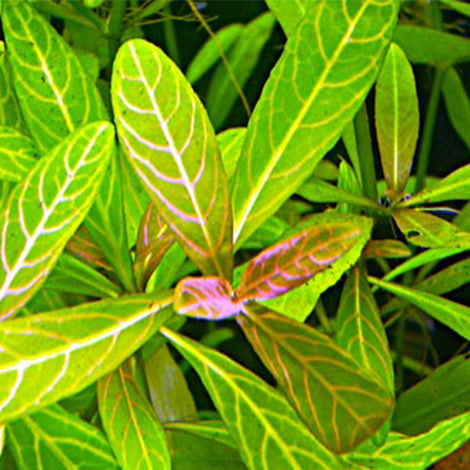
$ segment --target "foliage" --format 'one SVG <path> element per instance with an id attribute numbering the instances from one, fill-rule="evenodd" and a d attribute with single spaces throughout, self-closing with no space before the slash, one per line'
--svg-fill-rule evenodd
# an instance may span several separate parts
<path id="1" fill-rule="evenodd" d="M 242 21 L 213 19 L 228 5 L 162 0 L 5 0 L 0 3 L 3 38 L 0 53 L 0 470 L 42 468 L 203 469 L 426 469 L 470 441 L 469 373 L 464 341 L 470 341 L 470 299 L 452 294 L 470 282 L 469 164 L 438 172 L 439 149 L 432 146 L 438 118 L 446 117 L 454 129 L 445 148 L 458 147 L 469 157 L 470 102 L 461 76 L 470 57 L 470 42 L 460 30 L 468 27 L 469 6 L 457 0 L 434 2 L 386 0 L 311 0 L 254 2 Z M 201 44 L 182 54 L 185 30 Z M 451 352 L 437 344 L 447 334 Z M 409 347 L 413 336 L 420 343 L 418 353 Z"/>

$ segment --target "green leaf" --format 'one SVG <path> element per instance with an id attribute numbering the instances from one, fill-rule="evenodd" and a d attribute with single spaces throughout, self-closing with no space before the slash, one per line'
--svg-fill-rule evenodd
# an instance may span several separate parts
<path id="1" fill-rule="evenodd" d="M 106 300 L 0 323 L 0 422 L 6 422 L 79 391 L 116 367 L 144 343 L 173 313 L 168 309 L 160 312 L 172 302 L 172 295 L 165 293 L 151 295 L 129 296 L 115 300 Z"/>
<path id="2" fill-rule="evenodd" d="M 246 134 L 246 128 L 232 128 L 222 132 L 217 135 L 217 141 L 221 154 L 221 156 L 225 171 L 227 175 L 229 182 L 231 181 L 235 172 L 237 164 L 241 154 L 243 142 Z"/>
<path id="3" fill-rule="evenodd" d="M 448 6 L 458 12 L 466 16 L 470 17 L 470 5 L 464 1 L 448 0 L 440 0 L 440 2 Z"/>
<path id="4" fill-rule="evenodd" d="M 448 222 L 443 219 L 419 210 L 407 209 L 400 209 L 393 212 L 393 218 L 409 242 L 418 246 L 434 248 L 470 248 L 470 234 L 460 230 L 454 225 Z"/>
<path id="5" fill-rule="evenodd" d="M 110 446 L 101 431 L 58 406 L 54 405 L 9 423 L 7 427 L 7 441 L 15 457 L 19 470 L 44 469 L 101 468 L 118 470 L 118 466 Z"/>
<path id="6" fill-rule="evenodd" d="M 469 150 L 470 148 L 470 135 L 468 132 L 468 128 L 470 124 L 470 101 L 464 85 L 460 77 L 455 68 L 449 67 L 445 73 L 442 85 L 442 91 L 448 116 L 456 132 L 466 145 Z"/>
<path id="7" fill-rule="evenodd" d="M 278 242 L 289 227 L 288 223 L 282 219 L 276 216 L 271 216 L 244 242 L 240 249 L 262 250 Z"/>
<path id="8" fill-rule="evenodd" d="M 147 288 L 148 291 L 159 289 L 168 289 L 181 279 L 181 271 L 187 258 L 183 250 L 179 244 L 173 244 L 169 249 L 163 258 L 154 274 L 149 281 Z"/>
<path id="9" fill-rule="evenodd" d="M 114 66 L 112 85 L 113 104 L 120 138 L 135 169 L 151 194 L 162 216 L 178 237 L 184 249 L 206 275 L 218 274 L 230 279 L 232 270 L 232 225 L 227 182 L 218 150 L 215 136 L 203 107 L 178 68 L 160 49 L 142 40 L 128 41 L 119 51 Z"/>
<path id="10" fill-rule="evenodd" d="M 206 103 L 208 113 L 215 128 L 219 129 L 229 114 L 239 94 L 233 83 L 235 79 L 239 88 L 243 88 L 255 68 L 261 53 L 272 32 L 275 22 L 274 16 L 269 11 L 257 17 L 242 29 L 233 47 L 228 51 L 227 59 L 231 72 L 227 71 L 227 63 L 220 62 L 213 75 L 209 86 Z"/>
<path id="11" fill-rule="evenodd" d="M 263 304 L 269 308 L 290 318 L 303 322 L 312 311 L 322 293 L 332 286 L 336 284 L 343 274 L 351 268 L 358 260 L 365 245 L 370 238 L 372 227 L 372 220 L 368 218 L 350 214 L 340 214 L 333 212 L 325 212 L 320 214 L 316 214 L 312 216 L 296 228 L 295 232 L 313 225 L 322 226 L 326 224 L 345 223 L 356 225 L 360 231 L 360 235 L 357 239 L 355 245 L 351 247 L 348 251 L 331 264 L 329 268 L 318 273 L 305 284 L 291 291 L 280 297 L 263 302 Z M 285 237 L 291 234 L 286 232 Z"/>
<path id="12" fill-rule="evenodd" d="M 388 186 L 388 194 L 394 199 L 400 198 L 405 188 L 409 175 L 418 137 L 419 123 L 419 112 L 415 81 L 412 69 L 404 53 L 397 44 L 391 44 L 377 81 L 375 103 L 375 120 L 381 160 L 384 176 Z"/>
<path id="13" fill-rule="evenodd" d="M 430 375 L 413 387 L 405 391 L 400 397 L 397 402 L 392 425 L 394 430 L 410 435 L 417 435 L 425 432 L 442 421 L 456 416 L 470 410 L 470 359 L 460 356 L 439 367 Z"/>
<path id="14" fill-rule="evenodd" d="M 40 160 L 24 181 L 17 185 L 10 197 L 5 211 L 0 217 L 1 234 L 0 239 L 0 249 L 2 262 L 0 266 L 0 319 L 5 319 L 21 307 L 34 293 L 44 281 L 59 256 L 67 241 L 73 234 L 85 216 L 91 205 L 114 149 L 114 128 L 108 123 L 98 122 L 83 127 L 67 138 L 48 155 Z"/>
<path id="15" fill-rule="evenodd" d="M 292 0 L 288 1 L 282 0 L 267 0 L 266 2 L 269 8 L 275 15 L 281 26 L 284 31 L 285 35 L 289 38 L 293 36 L 299 23 L 305 15 L 308 5 L 307 0 Z"/>
<path id="16" fill-rule="evenodd" d="M 456 450 L 470 438 L 469 412 L 439 423 L 427 433 L 414 437 L 408 437 L 392 432 L 384 445 L 369 453 L 356 452 L 345 458 L 350 465 L 355 465 L 362 469 L 391 470 L 426 470 L 431 465 Z"/>
<path id="17" fill-rule="evenodd" d="M 374 278 L 368 278 L 370 282 L 403 299 L 409 302 L 425 312 L 433 318 L 447 326 L 460 335 L 468 340 L 470 339 L 470 308 L 460 304 L 443 298 L 439 296 L 414 289 L 397 284 L 387 282 Z"/>
<path id="18" fill-rule="evenodd" d="M 186 73 L 187 80 L 192 84 L 196 82 L 221 59 L 221 52 L 226 54 L 240 35 L 244 28 L 244 26 L 240 24 L 231 24 L 221 29 L 202 46 L 187 68 Z"/>
<path id="19" fill-rule="evenodd" d="M 0 179 L 13 182 L 17 182 L 23 179 L 29 171 L 33 168 L 37 161 L 38 153 L 36 146 L 30 138 L 22 134 L 13 127 L 0 127 Z"/>
<path id="20" fill-rule="evenodd" d="M 234 209 L 234 239 L 239 246 L 265 220 L 277 210 L 282 204 L 310 175 L 318 162 L 336 142 L 345 127 L 353 118 L 373 83 L 382 57 L 386 50 L 397 17 L 397 3 L 392 1 L 375 2 L 371 0 L 347 3 L 323 0 L 309 3 L 310 8 L 296 35 L 289 39 L 281 58 L 271 73 L 249 123 L 242 155 L 239 161 L 232 190 L 232 201 Z"/>
<path id="21" fill-rule="evenodd" d="M 1 457 L 4 448 L 5 434 L 5 426 L 1 425 L 0 426 L 0 455 Z"/>
<path id="22" fill-rule="evenodd" d="M 104 2 L 106 0 L 84 0 L 84 3 L 86 7 L 91 9 L 100 7 Z"/>
<path id="23" fill-rule="evenodd" d="M 352 195 L 362 197 L 362 189 L 352 167 L 345 160 L 341 161 L 339 166 L 337 188 L 340 191 L 346 191 Z M 347 202 L 343 202 L 337 205 L 336 212 L 343 214 L 358 214 L 362 211 L 353 204 Z"/>
<path id="24" fill-rule="evenodd" d="M 229 447 L 236 448 L 236 444 L 222 421 L 213 421 L 203 420 L 205 421 L 189 422 L 174 422 L 165 424 L 165 430 L 179 431 L 195 435 L 221 443 Z"/>
<path id="25" fill-rule="evenodd" d="M 460 62 L 464 62 L 470 59 L 470 40 L 457 35 L 425 27 L 404 24 L 397 26 L 394 33 L 393 40 L 405 53 L 409 61 L 416 64 L 452 64 Z"/>
<path id="26" fill-rule="evenodd" d="M 14 77 L 15 88 L 25 122 L 39 149 L 44 152 L 57 145 L 80 125 L 107 118 L 106 112 L 98 92 L 85 72 L 78 59 L 72 50 L 52 27 L 28 2 L 6 2 L 3 9 L 2 20 L 10 61 Z"/>
<path id="27" fill-rule="evenodd" d="M 150 470 L 171 469 L 170 457 L 162 424 L 158 421 L 150 404 L 135 380 L 133 368 L 129 360 L 98 382 L 98 399 L 101 421 L 119 462 L 123 470 L 146 469 Z"/>
<path id="28" fill-rule="evenodd" d="M 401 258 L 408 257 L 412 255 L 410 248 L 405 244 L 397 240 L 381 239 L 383 240 L 370 240 L 366 245 L 363 251 L 362 256 L 363 259 L 388 258 Z"/>
<path id="29" fill-rule="evenodd" d="M 389 391 L 376 381 L 377 376 L 365 371 L 361 364 L 354 359 L 352 355 L 339 347 L 328 337 L 305 325 L 260 307 L 244 306 L 247 316 L 243 315 L 237 319 L 249 341 L 265 365 L 274 376 L 277 382 L 302 420 L 324 445 L 336 453 L 342 453 L 350 451 L 378 430 L 391 413 L 393 405 L 393 399 Z"/>
<path id="30" fill-rule="evenodd" d="M 181 369 L 171 355 L 167 345 L 162 345 L 151 357 L 144 361 L 145 373 L 150 397 L 153 408 L 159 420 L 163 423 L 170 422 L 193 421 L 197 419 L 197 411 L 194 399 L 189 389 L 185 378 Z"/>
<path id="31" fill-rule="evenodd" d="M 310 468 L 329 470 L 333 468 L 338 470 L 343 468 L 341 461 L 318 443 L 297 417 L 292 409 L 281 395 L 252 373 L 221 354 L 173 332 L 165 328 L 159 330 L 193 366 L 203 382 L 223 420 L 236 443 L 244 462 L 250 470 L 271 468 L 304 470 Z"/>

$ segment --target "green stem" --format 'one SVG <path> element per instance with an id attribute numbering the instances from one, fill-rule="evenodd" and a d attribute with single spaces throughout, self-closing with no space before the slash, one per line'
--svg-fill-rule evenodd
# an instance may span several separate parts
<path id="1" fill-rule="evenodd" d="M 425 181 L 428 170 L 431 147 L 439 103 L 441 88 L 445 70 L 445 69 L 441 67 L 436 69 L 426 114 L 421 144 L 418 156 L 418 163 L 416 177 L 415 194 L 425 187 Z"/>
<path id="2" fill-rule="evenodd" d="M 363 195 L 374 201 L 378 201 L 378 196 L 376 184 L 376 177 L 374 159 L 370 134 L 369 124 L 365 102 L 357 114 L 354 120 L 354 125 L 358 151 L 363 189 Z"/>
<path id="3" fill-rule="evenodd" d="M 181 63 L 180 62 L 179 52 L 176 34 L 173 21 L 171 18 L 171 8 L 168 3 L 163 7 L 163 11 L 167 18 L 163 23 L 164 34 L 169 56 L 177 64 Z"/>
<path id="4" fill-rule="evenodd" d="M 114 58 L 120 44 L 121 39 L 124 29 L 124 18 L 127 6 L 127 0 L 118 0 L 112 2 L 112 5 L 109 17 L 108 18 L 108 40 L 110 48 L 110 57 Z"/>

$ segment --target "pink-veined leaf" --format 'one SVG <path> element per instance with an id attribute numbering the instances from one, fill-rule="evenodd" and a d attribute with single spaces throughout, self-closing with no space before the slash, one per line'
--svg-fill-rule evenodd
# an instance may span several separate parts
<path id="1" fill-rule="evenodd" d="M 184 315 L 209 320 L 219 320 L 236 315 L 241 311 L 241 303 L 233 298 L 233 292 L 229 282 L 223 278 L 217 277 L 188 277 L 179 282 L 175 291 L 175 296 L 174 307 L 177 312 Z"/>
<path id="2" fill-rule="evenodd" d="M 239 299 L 264 300 L 279 296 L 294 288 L 299 286 L 327 267 L 350 249 L 361 235 L 360 227 L 352 223 L 332 223 L 321 226 L 313 226 L 265 250 L 252 260 L 242 275 L 239 287 L 237 291 Z"/>

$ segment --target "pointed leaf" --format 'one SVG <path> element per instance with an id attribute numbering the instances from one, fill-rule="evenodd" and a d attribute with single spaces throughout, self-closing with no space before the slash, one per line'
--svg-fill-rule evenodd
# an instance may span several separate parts
<path id="1" fill-rule="evenodd" d="M 67 241 L 73 234 L 91 206 L 92 202 L 114 149 L 114 129 L 109 123 L 98 122 L 83 127 L 66 139 L 47 156 L 42 158 L 23 182 L 17 185 L 11 195 L 5 212 L 0 218 L 1 233 L 0 238 L 1 263 L 0 268 L 0 320 L 9 317 L 24 304 L 42 284 L 59 256 Z"/>
<path id="2" fill-rule="evenodd" d="M 419 123 L 419 112 L 415 81 L 412 69 L 404 53 L 397 44 L 391 44 L 377 81 L 375 104 L 375 120 L 381 160 L 384 175 L 388 188 L 388 194 L 394 199 L 401 197 L 406 185 L 409 175 L 418 137 Z"/>
<path id="3" fill-rule="evenodd" d="M 232 190 L 232 199 L 234 210 L 234 239 L 239 246 L 267 218 L 275 212 L 312 172 L 318 162 L 339 138 L 345 125 L 351 121 L 369 90 L 376 76 L 381 59 L 386 50 L 397 17 L 397 3 L 390 1 L 377 2 L 370 0 L 352 2 L 323 0 L 309 3 L 309 10 L 297 33 L 289 39 L 281 58 L 271 73 L 249 123 L 242 156 L 238 165 Z"/>
<path id="4" fill-rule="evenodd" d="M 215 136 L 201 103 L 177 67 L 160 49 L 142 40 L 132 40 L 121 47 L 115 62 L 112 85 L 113 104 L 120 138 L 127 154 L 144 184 L 150 192 L 161 214 L 178 237 L 185 250 L 205 275 L 218 274 L 230 279 L 232 267 L 231 228 L 227 181 L 218 151 Z"/>
<path id="5" fill-rule="evenodd" d="M 38 153 L 36 146 L 32 140 L 15 129 L 11 127 L 0 127 L 0 179 L 13 182 L 17 182 L 23 179 L 29 171 L 33 168 L 37 161 Z"/>
<path id="6" fill-rule="evenodd" d="M 250 470 L 273 468 L 303 470 L 310 468 L 329 470 L 333 468 L 339 470 L 343 468 L 339 459 L 319 444 L 298 418 L 292 409 L 282 396 L 250 371 L 237 364 L 228 357 L 162 327 L 160 331 L 191 364 L 199 375 L 240 451 L 243 460 Z"/>
<path id="7" fill-rule="evenodd" d="M 115 300 L 107 300 L 0 323 L 0 422 L 8 421 L 39 407 L 55 402 L 64 397 L 78 392 L 117 366 L 143 344 L 172 314 L 169 309 L 158 312 L 172 303 L 172 295 L 167 293 L 153 295 L 129 296 Z"/>
<path id="8" fill-rule="evenodd" d="M 40 469 L 85 468 L 102 468 L 118 470 L 118 466 L 111 448 L 105 437 L 101 431 L 58 406 L 54 405 L 9 423 L 7 429 L 7 440 L 20 470 Z"/>
<path id="9" fill-rule="evenodd" d="M 243 143 L 246 133 L 246 128 L 239 127 L 241 128 L 233 128 L 225 130 L 217 135 L 217 142 L 220 150 L 223 163 L 229 182 L 231 181 L 235 172 L 238 161 L 240 157 Z"/>
<path id="10" fill-rule="evenodd" d="M 108 118 L 100 96 L 72 50 L 55 30 L 34 8 L 30 2 L 7 2 L 3 5 L 2 22 L 14 78 L 15 88 L 26 125 L 41 151 L 47 151 L 59 143 L 80 125 Z"/>
<path id="11" fill-rule="evenodd" d="M 304 283 L 317 273 L 327 268 L 350 249 L 357 241 L 361 234 L 361 228 L 352 223 L 333 223 L 320 226 L 313 226 L 267 249 L 253 259 L 243 273 L 237 292 L 237 297 L 241 300 L 264 300 L 279 296 Z"/>
<path id="12" fill-rule="evenodd" d="M 135 380 L 133 369 L 129 360 L 98 382 L 98 398 L 101 421 L 119 462 L 123 470 L 147 469 L 151 470 L 170 469 L 170 458 L 163 427 L 156 417 L 150 404 Z"/>
<path id="13" fill-rule="evenodd" d="M 187 80 L 192 84 L 196 82 L 221 59 L 221 50 L 225 55 L 237 39 L 245 26 L 238 24 L 231 24 L 221 29 L 202 46 L 187 68 L 186 75 Z"/>
<path id="14" fill-rule="evenodd" d="M 393 394 L 394 390 L 394 383 L 393 366 L 384 326 L 381 320 L 379 310 L 369 285 L 360 269 L 356 267 L 350 272 L 343 289 L 338 312 L 336 327 L 336 341 L 340 347 L 349 352 L 357 360 L 371 376 L 376 376 L 376 380 L 382 384 Z"/>
<path id="15" fill-rule="evenodd" d="M 382 240 L 370 240 L 366 245 L 363 251 L 362 256 L 363 259 L 388 258 L 404 258 L 408 257 L 412 254 L 410 249 L 407 245 L 402 242 L 395 240 L 384 239 Z"/>
<path id="16" fill-rule="evenodd" d="M 239 316 L 238 320 L 246 336 L 265 365 L 270 371 L 298 414 L 322 443 L 337 454 L 350 451 L 377 431 L 389 415 L 393 406 L 393 400 L 386 388 L 376 382 L 374 377 L 366 373 L 359 363 L 354 360 L 352 355 L 342 350 L 328 337 L 305 325 L 260 307 L 250 305 L 244 307 L 248 315 Z"/>
<path id="17" fill-rule="evenodd" d="M 267 0 L 266 2 L 269 8 L 275 15 L 285 33 L 288 38 L 294 35 L 297 30 L 296 28 L 304 16 L 308 7 L 308 4 L 306 0 L 295 0 L 291 1 L 279 0 Z"/>
<path id="18" fill-rule="evenodd" d="M 242 308 L 241 304 L 237 299 L 233 297 L 233 292 L 230 283 L 223 278 L 211 277 L 187 277 L 178 283 L 175 292 L 174 308 L 180 314 L 206 320 L 221 320 L 238 314 Z"/>

